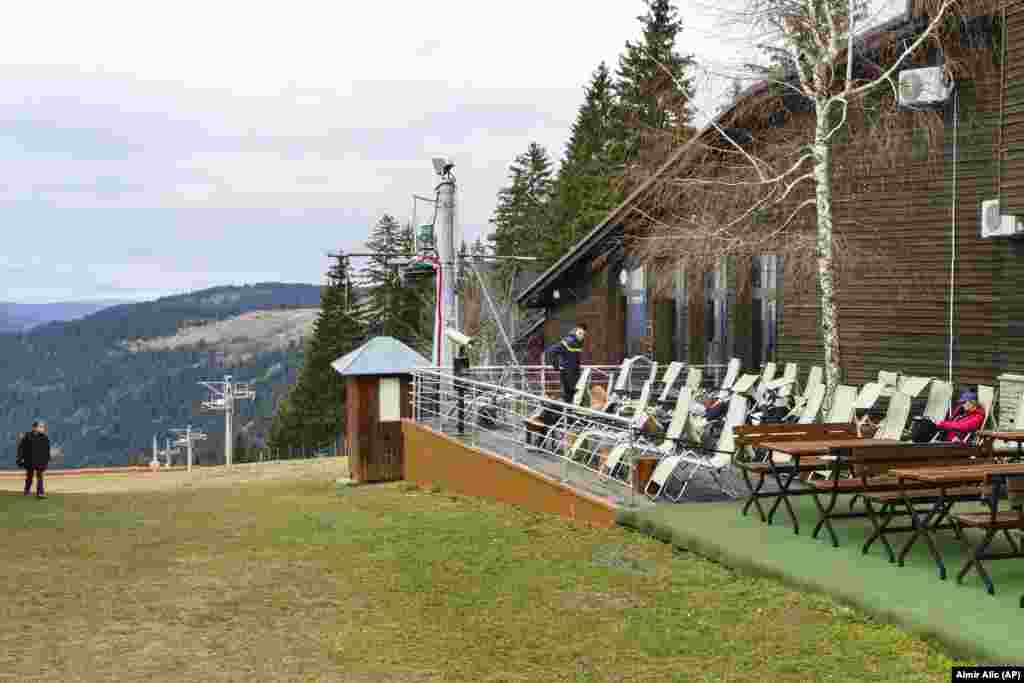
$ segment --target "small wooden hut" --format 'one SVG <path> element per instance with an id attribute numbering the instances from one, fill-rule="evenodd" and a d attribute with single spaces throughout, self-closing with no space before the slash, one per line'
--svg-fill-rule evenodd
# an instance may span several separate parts
<path id="1" fill-rule="evenodd" d="M 350 475 L 353 480 L 361 483 L 401 480 L 403 475 L 403 441 L 400 419 L 411 416 L 412 372 L 415 368 L 430 365 L 428 360 L 403 343 L 391 337 L 375 337 L 357 349 L 333 362 L 332 367 L 346 379 L 346 442 L 348 447 Z"/>

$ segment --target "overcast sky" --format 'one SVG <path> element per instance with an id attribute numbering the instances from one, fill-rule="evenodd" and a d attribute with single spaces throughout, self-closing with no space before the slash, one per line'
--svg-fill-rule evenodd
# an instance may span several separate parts
<path id="1" fill-rule="evenodd" d="M 34 302 L 81 299 L 139 299 L 219 285 L 264 281 L 321 282 L 328 250 L 359 247 L 382 212 L 407 220 L 411 213 L 413 193 L 430 194 L 434 184 L 430 158 L 444 153 L 457 161 L 463 231 L 470 237 L 484 233 L 510 160 L 535 140 L 559 158 L 588 78 L 601 59 L 614 66 L 626 40 L 639 38 L 641 0 L 558 0 L 405 2 L 179 0 L 173 3 L 108 0 L 35 0 L 7 5 L 0 48 L 0 196 L 4 241 L 0 262 L 0 300 Z M 709 3 L 681 0 L 682 50 L 715 65 L 734 60 L 744 44 L 720 24 Z M 701 106 L 711 112 L 723 87 L 702 80 Z"/>

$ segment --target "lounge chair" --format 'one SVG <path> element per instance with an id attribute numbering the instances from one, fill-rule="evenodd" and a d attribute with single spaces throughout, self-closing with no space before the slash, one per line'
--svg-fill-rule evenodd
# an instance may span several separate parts
<path id="1" fill-rule="evenodd" d="M 748 403 L 737 394 L 731 399 L 720 437 L 714 449 L 710 451 L 704 448 L 694 449 L 688 448 L 679 456 L 682 472 L 678 466 L 673 468 L 667 477 L 680 479 L 683 483 L 677 495 L 665 494 L 671 500 L 676 503 L 684 497 L 689 484 L 697 473 L 703 470 L 709 474 L 720 492 L 730 497 L 737 497 L 740 493 L 739 487 L 728 491 L 722 480 L 722 475 L 731 471 L 736 448 L 734 428 L 745 423 Z M 689 474 L 685 479 L 681 478 L 688 468 Z"/>
<path id="2" fill-rule="evenodd" d="M 670 402 L 670 393 L 684 366 L 683 362 L 674 361 L 669 364 L 661 381 L 662 388 L 657 400 L 658 405 L 663 405 Z"/>

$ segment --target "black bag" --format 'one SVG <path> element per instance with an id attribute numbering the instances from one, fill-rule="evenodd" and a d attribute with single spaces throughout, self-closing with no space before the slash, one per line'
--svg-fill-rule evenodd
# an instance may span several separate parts
<path id="1" fill-rule="evenodd" d="M 923 417 L 913 419 L 911 427 L 911 440 L 916 443 L 927 443 L 932 440 L 939 430 L 935 423 L 929 418 Z"/>
<path id="2" fill-rule="evenodd" d="M 774 406 L 765 410 L 762 415 L 761 422 L 764 424 L 778 424 L 784 422 L 784 419 L 789 412 L 789 409 L 783 406 Z"/>
<path id="3" fill-rule="evenodd" d="M 24 468 L 28 462 L 25 454 L 26 440 L 24 434 L 19 441 L 17 447 L 16 466 L 20 468 Z"/>

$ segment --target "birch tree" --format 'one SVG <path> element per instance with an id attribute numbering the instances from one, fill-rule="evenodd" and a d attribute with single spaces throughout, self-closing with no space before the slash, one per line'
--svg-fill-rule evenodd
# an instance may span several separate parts
<path id="1" fill-rule="evenodd" d="M 832 177 L 834 139 L 845 128 L 851 106 L 884 87 L 896 95 L 898 72 L 915 52 L 928 42 L 939 42 L 942 24 L 970 3 L 972 10 L 987 3 L 964 0 L 917 0 L 915 5 L 924 27 L 883 66 L 875 65 L 848 79 L 846 70 L 852 19 L 866 17 L 873 8 L 870 3 L 847 0 L 746 0 L 746 16 L 789 69 L 773 70 L 766 79 L 772 86 L 807 101 L 814 127 L 803 129 L 768 161 L 749 149 L 749 141 L 711 121 L 720 137 L 722 151 L 747 169 L 743 178 L 716 179 L 691 175 L 671 180 L 686 191 L 718 185 L 738 198 L 745 197 L 743 206 L 731 203 L 732 216 L 724 219 L 720 211 L 713 220 L 705 217 L 690 204 L 690 214 L 669 216 L 647 208 L 640 211 L 647 227 L 641 234 L 656 233 L 648 248 L 652 254 L 665 251 L 661 236 L 677 241 L 684 231 L 695 237 L 686 248 L 705 253 L 709 260 L 733 253 L 772 253 L 781 242 L 794 252 L 813 245 L 813 272 L 817 290 L 827 389 L 825 406 L 830 406 L 834 389 L 840 382 L 843 362 L 840 341 L 840 313 L 837 303 L 836 250 Z M 808 192 L 808 196 L 756 234 L 749 228 L 766 212 Z M 813 208 L 813 233 L 787 231 L 790 226 Z M 668 235 L 656 235 L 669 226 Z"/>

